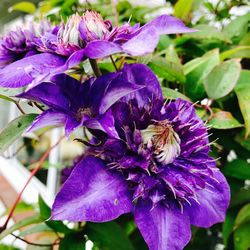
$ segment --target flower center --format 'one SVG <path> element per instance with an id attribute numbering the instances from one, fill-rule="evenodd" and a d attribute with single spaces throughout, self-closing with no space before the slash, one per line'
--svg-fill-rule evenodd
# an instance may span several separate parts
<path id="1" fill-rule="evenodd" d="M 77 111 L 76 117 L 79 122 L 80 120 L 81 122 L 82 118 L 87 116 L 88 118 L 91 117 L 92 113 L 91 114 L 91 109 L 89 108 L 79 108 Z"/>
<path id="2" fill-rule="evenodd" d="M 59 39 L 63 42 L 61 43 L 68 45 L 66 44 L 74 45 L 79 47 L 83 47 L 83 42 L 81 41 L 79 29 L 79 25 L 81 21 L 81 17 L 77 14 L 73 14 L 67 21 L 66 24 L 61 27 L 58 34 L 59 35 Z"/>
<path id="3" fill-rule="evenodd" d="M 161 163 L 164 164 L 168 164 L 173 162 L 175 158 L 179 156 L 181 151 L 180 146 L 180 139 L 178 135 L 174 130 L 172 126 L 169 124 L 168 120 L 164 120 L 166 121 L 161 121 L 156 124 L 152 124 L 150 125 L 145 129 L 141 131 L 142 138 L 145 145 L 147 145 L 147 148 L 153 149 L 155 156 L 156 160 Z"/>

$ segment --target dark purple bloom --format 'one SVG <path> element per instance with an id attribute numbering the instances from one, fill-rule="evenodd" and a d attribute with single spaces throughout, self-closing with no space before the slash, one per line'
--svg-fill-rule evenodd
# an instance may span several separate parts
<path id="1" fill-rule="evenodd" d="M 119 27 L 113 27 L 110 21 L 104 21 L 98 13 L 87 11 L 82 17 L 77 14 L 70 17 L 67 22 L 62 24 L 56 35 L 45 36 L 37 43 L 44 54 L 34 55 L 28 59 L 25 58 L 9 65 L 0 71 L 0 86 L 5 87 L 19 87 L 31 84 L 34 86 L 43 81 L 49 80 L 51 76 L 61 73 L 70 68 L 71 68 L 87 58 L 95 59 L 105 57 L 117 53 L 126 53 L 133 56 L 138 56 L 153 52 L 158 42 L 160 34 L 169 34 L 193 32 L 196 31 L 187 27 L 175 17 L 164 15 L 160 16 L 154 19 L 142 27 L 138 24 L 131 26 L 128 22 Z M 9 72 L 17 72 L 10 75 Z"/>
<path id="2" fill-rule="evenodd" d="M 38 45 L 41 41 L 43 36 L 48 36 L 48 34 L 52 34 L 56 32 L 54 27 L 53 29 L 47 21 L 42 21 L 38 27 L 30 26 L 29 28 L 23 29 L 19 27 L 16 31 L 11 31 L 6 34 L 6 36 L 0 38 L 0 69 L 11 63 L 17 61 L 21 59 L 38 53 L 39 51 L 39 45 Z"/>
<path id="3" fill-rule="evenodd" d="M 226 211 L 229 204 L 229 187 L 224 177 L 216 167 L 215 160 L 208 155 L 210 149 L 207 130 L 202 121 L 196 114 L 193 105 L 186 101 L 179 99 L 166 103 L 162 98 L 159 84 L 153 74 L 146 66 L 134 64 L 126 66 L 124 70 L 131 81 L 139 84 L 143 81 L 147 87 L 126 96 L 122 98 L 111 107 L 116 132 L 118 137 L 108 138 L 104 144 L 98 147 L 90 147 L 85 157 L 78 163 L 58 194 L 55 200 L 52 210 L 52 219 L 59 220 L 102 222 L 112 220 L 125 213 L 134 212 L 135 221 L 150 250 L 181 249 L 187 244 L 191 237 L 190 224 L 200 227 L 208 227 L 224 220 Z"/>
<path id="4" fill-rule="evenodd" d="M 129 79 L 125 79 L 126 72 L 121 71 L 117 73 L 109 73 L 97 79 L 92 78 L 83 83 L 81 83 L 75 79 L 63 74 L 53 77 L 51 82 L 45 82 L 17 96 L 18 97 L 36 101 L 44 104 L 49 107 L 49 108 L 36 118 L 29 129 L 31 131 L 48 126 L 65 126 L 66 135 L 69 135 L 72 131 L 78 127 L 83 126 L 96 130 L 101 130 L 107 133 L 108 135 L 116 137 L 118 136 L 113 127 L 114 121 L 110 111 L 106 112 L 118 99 L 128 94 L 144 87 L 143 85 L 136 85 Z"/>

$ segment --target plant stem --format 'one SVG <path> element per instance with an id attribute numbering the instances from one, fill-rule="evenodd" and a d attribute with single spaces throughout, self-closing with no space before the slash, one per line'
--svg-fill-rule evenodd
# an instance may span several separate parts
<path id="1" fill-rule="evenodd" d="M 110 58 L 114 67 L 117 72 L 118 70 L 118 68 L 112 56 L 110 56 Z"/>
<path id="2" fill-rule="evenodd" d="M 26 114 L 20 105 L 16 100 L 15 102 L 14 102 L 17 107 L 22 114 Z"/>
<path id="3" fill-rule="evenodd" d="M 49 244 L 44 244 L 34 243 L 26 240 L 12 233 L 10 234 L 15 237 L 15 238 L 20 240 L 24 242 L 29 245 L 44 247 L 51 247 L 55 245 L 58 245 L 59 244 L 58 240 L 60 239 L 56 239 L 53 243 Z"/>
<path id="4" fill-rule="evenodd" d="M 30 182 L 32 178 L 37 172 L 39 170 L 43 163 L 49 155 L 52 150 L 59 144 L 64 137 L 63 135 L 58 141 L 58 142 L 49 148 L 44 154 L 38 162 L 36 167 L 32 170 L 30 177 L 29 177 L 21 191 L 19 193 L 11 209 L 5 222 L 3 226 L 0 227 L 0 233 L 4 231 L 6 229 L 9 222 L 9 221 L 13 215 L 14 211 L 20 200 L 23 193 Z"/>
<path id="5" fill-rule="evenodd" d="M 96 77 L 100 77 L 102 75 L 100 70 L 95 59 L 89 59 L 92 69 Z"/>

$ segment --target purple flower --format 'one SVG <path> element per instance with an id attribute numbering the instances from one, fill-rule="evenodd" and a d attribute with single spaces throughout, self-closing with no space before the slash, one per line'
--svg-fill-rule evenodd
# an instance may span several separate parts
<path id="1" fill-rule="evenodd" d="M 6 36 L 0 38 L 0 68 L 4 68 L 7 65 L 13 62 L 21 59 L 38 53 L 39 47 L 39 43 L 41 43 L 41 37 L 46 36 L 55 32 L 55 29 L 51 27 L 47 21 L 42 21 L 38 27 L 32 26 L 26 29 L 19 28 L 15 31 L 11 31 L 6 34 Z"/>
<path id="2" fill-rule="evenodd" d="M 36 118 L 28 130 L 31 131 L 48 126 L 65 126 L 65 132 L 67 136 L 75 129 L 81 126 L 85 126 L 91 129 L 104 131 L 111 136 L 117 137 L 116 131 L 113 128 L 114 121 L 110 111 L 106 112 L 118 99 L 128 94 L 144 87 L 143 85 L 137 85 L 128 79 L 124 79 L 124 72 L 122 71 L 117 73 L 109 73 L 97 79 L 92 78 L 83 83 L 81 83 L 75 79 L 63 74 L 53 77 L 51 82 L 45 82 L 25 92 L 18 95 L 17 97 L 26 99 L 42 103 L 49 107 L 49 108 Z"/>
<path id="3" fill-rule="evenodd" d="M 0 71 L 0 86 L 5 87 L 11 87 L 15 88 L 31 84 L 34 86 L 45 80 L 49 80 L 51 76 L 61 73 L 72 67 L 77 65 L 87 58 L 95 59 L 105 57 L 117 53 L 126 53 L 133 56 L 138 56 L 153 52 L 157 45 L 160 35 L 165 34 L 170 34 L 192 32 L 196 31 L 185 26 L 181 21 L 174 17 L 165 15 L 160 16 L 154 19 L 142 27 L 138 24 L 131 26 L 128 22 L 119 27 L 113 27 L 110 21 L 104 21 L 98 13 L 87 11 L 82 17 L 77 14 L 70 17 L 67 22 L 62 24 L 56 35 L 45 36 L 39 44 L 40 48 L 44 53 L 20 60 L 7 66 Z M 15 72 L 15 74 L 9 74 L 9 72 Z"/>
<path id="4" fill-rule="evenodd" d="M 108 138 L 104 144 L 98 147 L 89 147 L 86 156 L 78 163 L 58 194 L 55 200 L 52 210 L 52 219 L 57 220 L 104 222 L 112 220 L 125 213 L 133 212 L 136 223 L 150 250 L 181 249 L 187 244 L 191 236 L 190 224 L 200 227 L 208 227 L 224 220 L 226 211 L 229 204 L 229 187 L 224 177 L 216 167 L 215 160 L 208 155 L 210 149 L 209 144 L 207 130 L 202 121 L 196 114 L 193 105 L 186 101 L 179 99 L 166 103 L 162 98 L 158 81 L 147 67 L 143 65 L 134 64 L 126 66 L 124 70 L 131 81 L 138 83 L 144 82 L 147 86 L 122 98 L 114 104 L 111 108 L 114 119 L 114 125 L 118 138 Z"/>

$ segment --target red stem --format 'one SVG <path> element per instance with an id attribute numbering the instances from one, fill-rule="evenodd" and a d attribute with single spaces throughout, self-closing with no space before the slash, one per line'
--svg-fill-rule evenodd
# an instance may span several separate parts
<path id="1" fill-rule="evenodd" d="M 20 192 L 17 197 L 13 205 L 3 226 L 0 227 L 0 233 L 6 229 L 9 222 L 9 221 L 13 215 L 14 211 L 20 200 L 23 193 L 30 182 L 32 178 L 37 172 L 39 170 L 43 163 L 49 155 L 52 150 L 60 143 L 63 138 L 62 136 L 58 141 L 57 143 L 56 143 L 47 150 L 38 162 L 36 167 L 33 169 L 29 178 Z"/>

